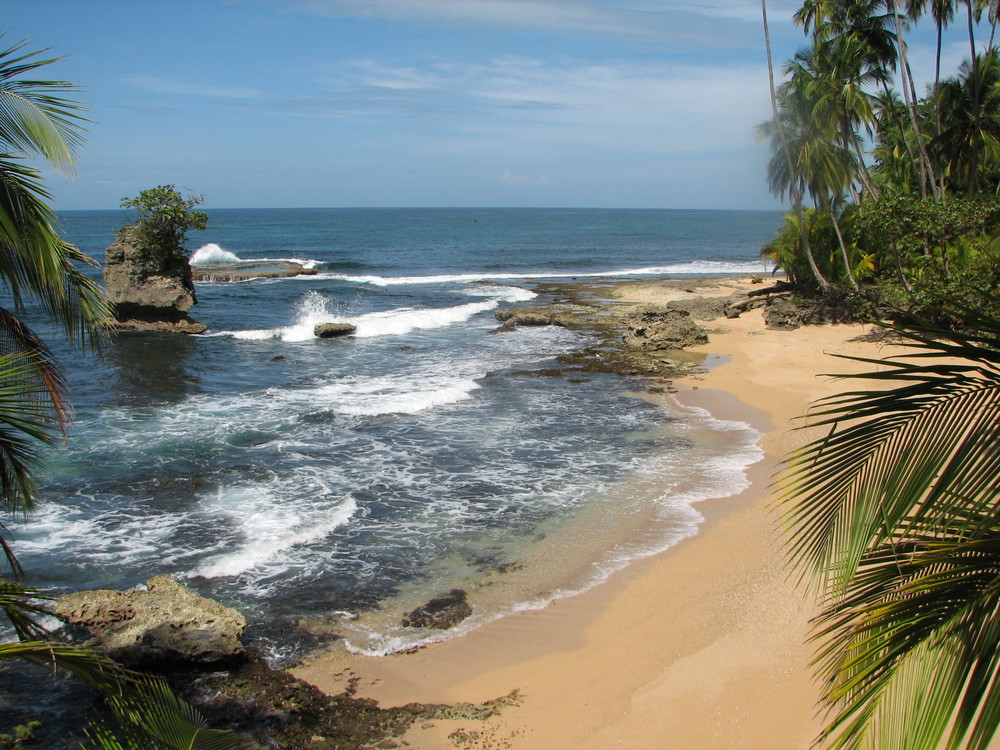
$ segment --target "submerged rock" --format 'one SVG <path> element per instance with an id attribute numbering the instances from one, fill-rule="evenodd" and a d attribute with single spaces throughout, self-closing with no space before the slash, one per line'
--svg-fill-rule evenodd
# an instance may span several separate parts
<path id="1" fill-rule="evenodd" d="M 92 636 L 84 645 L 100 651 L 127 666 L 207 666 L 240 661 L 244 656 L 244 647 L 240 640 L 247 627 L 247 621 L 242 614 L 215 601 L 195 594 L 168 575 L 160 575 L 146 581 L 146 590 L 124 592 L 112 590 L 100 590 L 77 592 L 65 595 L 55 601 L 54 613 L 70 624 L 81 627 Z"/>
<path id="2" fill-rule="evenodd" d="M 450 629 L 468 617 L 472 614 L 472 608 L 467 602 L 467 593 L 461 589 L 454 589 L 446 595 L 432 599 L 425 604 L 413 610 L 405 615 L 402 621 L 403 627 L 419 627 L 437 629 Z"/>
<path id="3" fill-rule="evenodd" d="M 314 335 L 320 338 L 331 338 L 344 336 L 352 334 L 356 332 L 356 326 L 344 323 L 325 323 L 314 326 Z"/>

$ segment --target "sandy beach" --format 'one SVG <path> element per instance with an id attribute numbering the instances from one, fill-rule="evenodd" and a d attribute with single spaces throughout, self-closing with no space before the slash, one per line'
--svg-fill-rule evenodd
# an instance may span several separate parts
<path id="1" fill-rule="evenodd" d="M 506 617 L 459 638 L 407 653 L 377 659 L 329 652 L 295 668 L 294 673 L 331 693 L 342 692 L 352 679 L 359 696 L 375 698 L 385 707 L 410 703 L 477 704 L 498 701 L 491 716 L 457 706 L 449 718 L 417 723 L 403 736 L 382 745 L 437 750 L 450 748 L 579 749 L 741 748 L 778 750 L 807 747 L 822 726 L 816 708 L 818 692 L 809 668 L 812 649 L 805 643 L 814 606 L 790 579 L 771 506 L 770 484 L 780 458 L 811 435 L 809 430 L 795 430 L 812 401 L 844 389 L 844 384 L 821 373 L 859 371 L 866 366 L 834 358 L 832 354 L 883 356 L 894 352 L 861 337 L 871 330 L 859 325 L 834 325 L 785 331 L 766 330 L 759 309 L 732 320 L 717 320 L 703 352 L 718 356 L 712 369 L 674 381 L 680 406 L 706 408 L 719 418 L 747 421 L 760 430 L 766 458 L 749 469 L 750 488 L 737 496 L 701 502 L 697 509 L 706 517 L 698 534 L 655 556 L 638 561 L 593 589 L 540 610 Z M 620 286 L 617 296 L 647 304 L 676 294 L 646 283 Z"/>

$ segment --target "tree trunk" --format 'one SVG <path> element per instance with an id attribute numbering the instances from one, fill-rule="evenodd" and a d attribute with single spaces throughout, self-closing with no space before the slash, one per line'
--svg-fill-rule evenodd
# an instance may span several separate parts
<path id="1" fill-rule="evenodd" d="M 846 246 L 834 208 L 828 195 L 824 191 L 823 196 L 823 201 L 830 214 L 838 241 L 840 253 L 846 274 L 850 282 L 852 287 L 855 291 L 859 290 L 859 285 L 852 271 L 848 255 Z"/>
<path id="2" fill-rule="evenodd" d="M 802 202 L 801 189 L 791 152 L 778 110 L 777 101 L 774 84 L 773 64 L 766 8 L 766 0 L 761 0 L 763 25 L 768 66 L 770 98 L 775 125 L 785 156 L 791 184 L 790 192 L 794 209 L 798 219 L 801 243 L 807 258 L 807 262 L 814 277 L 821 290 L 825 293 L 830 290 L 831 285 L 823 275 L 818 266 L 813 255 L 809 239 Z"/>
<path id="3" fill-rule="evenodd" d="M 891 5 L 897 33 L 897 44 L 900 60 L 903 92 L 914 133 L 921 166 L 921 196 L 927 198 L 928 183 L 936 200 L 937 197 L 937 187 L 932 166 L 924 144 L 915 102 L 912 73 L 909 66 L 902 26 L 902 22 L 899 14 L 897 0 L 892 0 Z"/>
<path id="4" fill-rule="evenodd" d="M 973 198 L 979 193 L 979 152 L 982 146 L 981 141 L 981 98 L 979 68 L 975 46 L 974 25 L 972 0 L 966 0 L 971 61 L 971 71 L 973 87 L 973 113 L 974 119 L 973 146 L 971 155 L 970 176 L 970 193 Z"/>

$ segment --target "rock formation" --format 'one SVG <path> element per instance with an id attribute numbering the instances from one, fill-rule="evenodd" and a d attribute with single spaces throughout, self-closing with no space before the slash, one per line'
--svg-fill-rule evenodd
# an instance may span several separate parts
<path id="1" fill-rule="evenodd" d="M 208 666 L 235 662 L 244 658 L 244 648 L 240 640 L 248 624 L 242 614 L 215 601 L 195 594 L 168 575 L 160 575 L 146 581 L 146 590 L 123 592 L 112 590 L 97 590 L 72 593 L 58 598 L 54 604 L 54 613 L 70 624 L 81 627 L 93 637 L 83 645 L 100 651 L 127 666 Z"/>
<path id="2" fill-rule="evenodd" d="M 314 326 L 314 335 L 320 338 L 331 338 L 349 335 L 355 333 L 356 327 L 353 325 L 345 323 L 324 323 Z"/>
<path id="3" fill-rule="evenodd" d="M 413 610 L 405 615 L 402 621 L 403 627 L 419 627 L 437 629 L 450 629 L 472 614 L 472 607 L 467 603 L 465 590 L 459 589 L 454 589 L 446 595 L 432 599 L 425 604 Z"/>
<path id="4" fill-rule="evenodd" d="M 304 275 L 316 275 L 319 271 L 314 268 L 308 268 L 299 263 L 287 261 L 241 261 L 233 263 L 217 264 L 195 264 L 191 268 L 194 281 L 225 282 L 238 282 L 256 279 L 277 278 L 283 278 Z"/>
<path id="5" fill-rule="evenodd" d="M 179 257 L 166 258 L 154 257 L 135 244 L 131 239 L 132 234 L 125 228 L 107 250 L 104 268 L 104 277 L 107 297 L 113 306 L 118 328 L 128 330 L 160 330 L 187 333 L 202 333 L 207 327 L 190 319 L 187 313 L 197 301 L 190 266 L 186 259 Z"/>
<path id="6" fill-rule="evenodd" d="M 680 349 L 709 342 L 706 330 L 693 321 L 688 311 L 668 309 L 649 309 L 633 313 L 627 316 L 624 321 L 626 328 L 624 335 L 624 340 L 627 346 L 642 350 L 661 350 Z"/>

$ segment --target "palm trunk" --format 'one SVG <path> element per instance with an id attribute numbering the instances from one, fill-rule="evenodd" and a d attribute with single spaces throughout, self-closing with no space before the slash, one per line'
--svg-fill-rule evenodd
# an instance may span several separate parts
<path id="1" fill-rule="evenodd" d="M 966 0 L 971 61 L 971 71 L 973 82 L 973 114 L 974 118 L 973 147 L 971 151 L 970 180 L 970 192 L 973 197 L 979 193 L 979 152 L 981 148 L 981 98 L 978 60 L 975 48 L 974 26 L 972 0 Z"/>
<path id="2" fill-rule="evenodd" d="M 768 67 L 770 98 L 775 125 L 785 156 L 791 184 L 790 192 L 794 209 L 799 222 L 800 238 L 811 271 L 821 290 L 825 293 L 830 290 L 831 285 L 823 275 L 818 266 L 813 255 L 809 239 L 802 202 L 802 193 L 791 152 L 778 110 L 777 101 L 774 84 L 773 63 L 766 9 L 766 0 L 761 0 L 763 24 Z"/>
<path id="3" fill-rule="evenodd" d="M 912 74 L 908 61 L 901 20 L 898 10 L 897 0 L 892 0 L 891 6 L 897 33 L 897 46 L 899 51 L 904 97 L 917 143 L 917 147 L 921 169 L 921 196 L 926 198 L 929 184 L 936 199 L 937 189 L 932 166 L 924 144 L 916 107 Z"/>
<path id="4" fill-rule="evenodd" d="M 838 241 L 839 246 L 839 250 L 846 274 L 852 286 L 855 291 L 859 290 L 859 285 L 852 271 L 848 255 L 846 246 L 834 208 L 828 195 L 824 191 L 823 196 L 823 201 L 830 214 Z"/>

